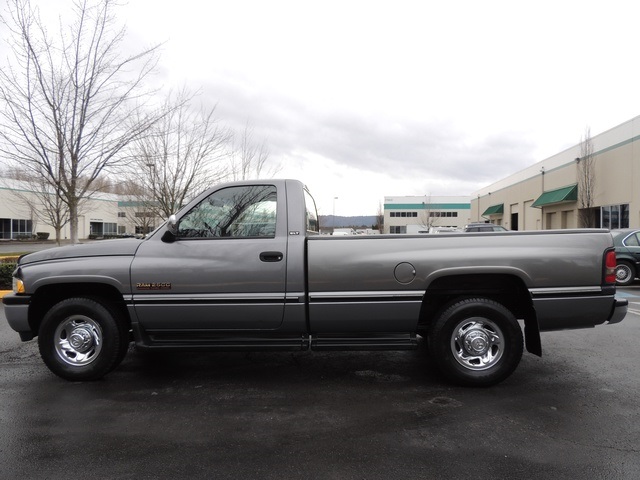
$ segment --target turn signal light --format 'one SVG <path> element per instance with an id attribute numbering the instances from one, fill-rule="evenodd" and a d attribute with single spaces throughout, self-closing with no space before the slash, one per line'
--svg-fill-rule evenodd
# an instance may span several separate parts
<path id="1" fill-rule="evenodd" d="M 13 292 L 18 294 L 25 293 L 25 289 L 23 281 L 19 278 L 13 277 Z"/>

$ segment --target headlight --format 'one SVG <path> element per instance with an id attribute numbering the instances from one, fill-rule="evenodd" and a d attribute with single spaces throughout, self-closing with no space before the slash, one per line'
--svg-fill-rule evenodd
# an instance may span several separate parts
<path id="1" fill-rule="evenodd" d="M 25 289 L 23 281 L 19 278 L 13 277 L 13 292 L 16 293 L 25 293 Z"/>

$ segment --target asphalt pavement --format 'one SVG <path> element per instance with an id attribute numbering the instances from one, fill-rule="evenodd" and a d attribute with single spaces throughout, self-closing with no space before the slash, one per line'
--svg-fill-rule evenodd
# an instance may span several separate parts
<path id="1" fill-rule="evenodd" d="M 0 307 L 0 470 L 2 478 L 42 479 L 67 477 L 129 479 L 163 478 L 330 479 L 640 479 L 640 377 L 637 366 L 640 359 L 640 285 L 619 292 L 631 301 L 631 312 L 621 324 L 588 329 L 543 334 L 543 359 L 526 353 L 517 371 L 505 382 L 487 389 L 454 388 L 437 377 L 423 348 L 406 352 L 351 352 L 143 354 L 131 349 L 123 364 L 102 381 L 74 384 L 51 375 L 38 356 L 37 340 L 24 343 L 9 328 Z"/>

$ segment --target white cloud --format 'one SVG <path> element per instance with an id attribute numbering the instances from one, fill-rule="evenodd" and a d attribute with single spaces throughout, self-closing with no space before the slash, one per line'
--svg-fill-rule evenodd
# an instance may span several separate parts
<path id="1" fill-rule="evenodd" d="M 160 76 L 167 87 L 202 88 L 204 99 L 217 104 L 220 120 L 239 130 L 249 121 L 256 137 L 268 139 L 272 160 L 283 165 L 281 176 L 298 177 L 310 186 L 323 213 L 350 214 L 374 214 L 384 195 L 464 195 L 577 143 L 587 125 L 595 135 L 640 114 L 640 97 L 637 93 L 637 20 L 640 16 L 640 2 L 633 0 L 515 2 L 511 0 L 464 0 L 442 1 L 420 0 L 368 1 L 362 0 L 309 2 L 274 0 L 203 1 L 133 0 L 122 10 L 133 43 L 149 44 L 164 42 Z"/>

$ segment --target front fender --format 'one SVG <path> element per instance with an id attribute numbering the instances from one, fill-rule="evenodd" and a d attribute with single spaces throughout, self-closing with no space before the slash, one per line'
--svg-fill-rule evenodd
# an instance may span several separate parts
<path id="1" fill-rule="evenodd" d="M 33 263 L 20 266 L 20 277 L 24 283 L 26 293 L 32 294 L 44 287 L 65 284 L 101 284 L 108 285 L 124 295 L 131 293 L 130 274 L 130 267 L 134 256 L 106 256 L 104 257 L 88 257 L 74 258 L 52 261 Z"/>

